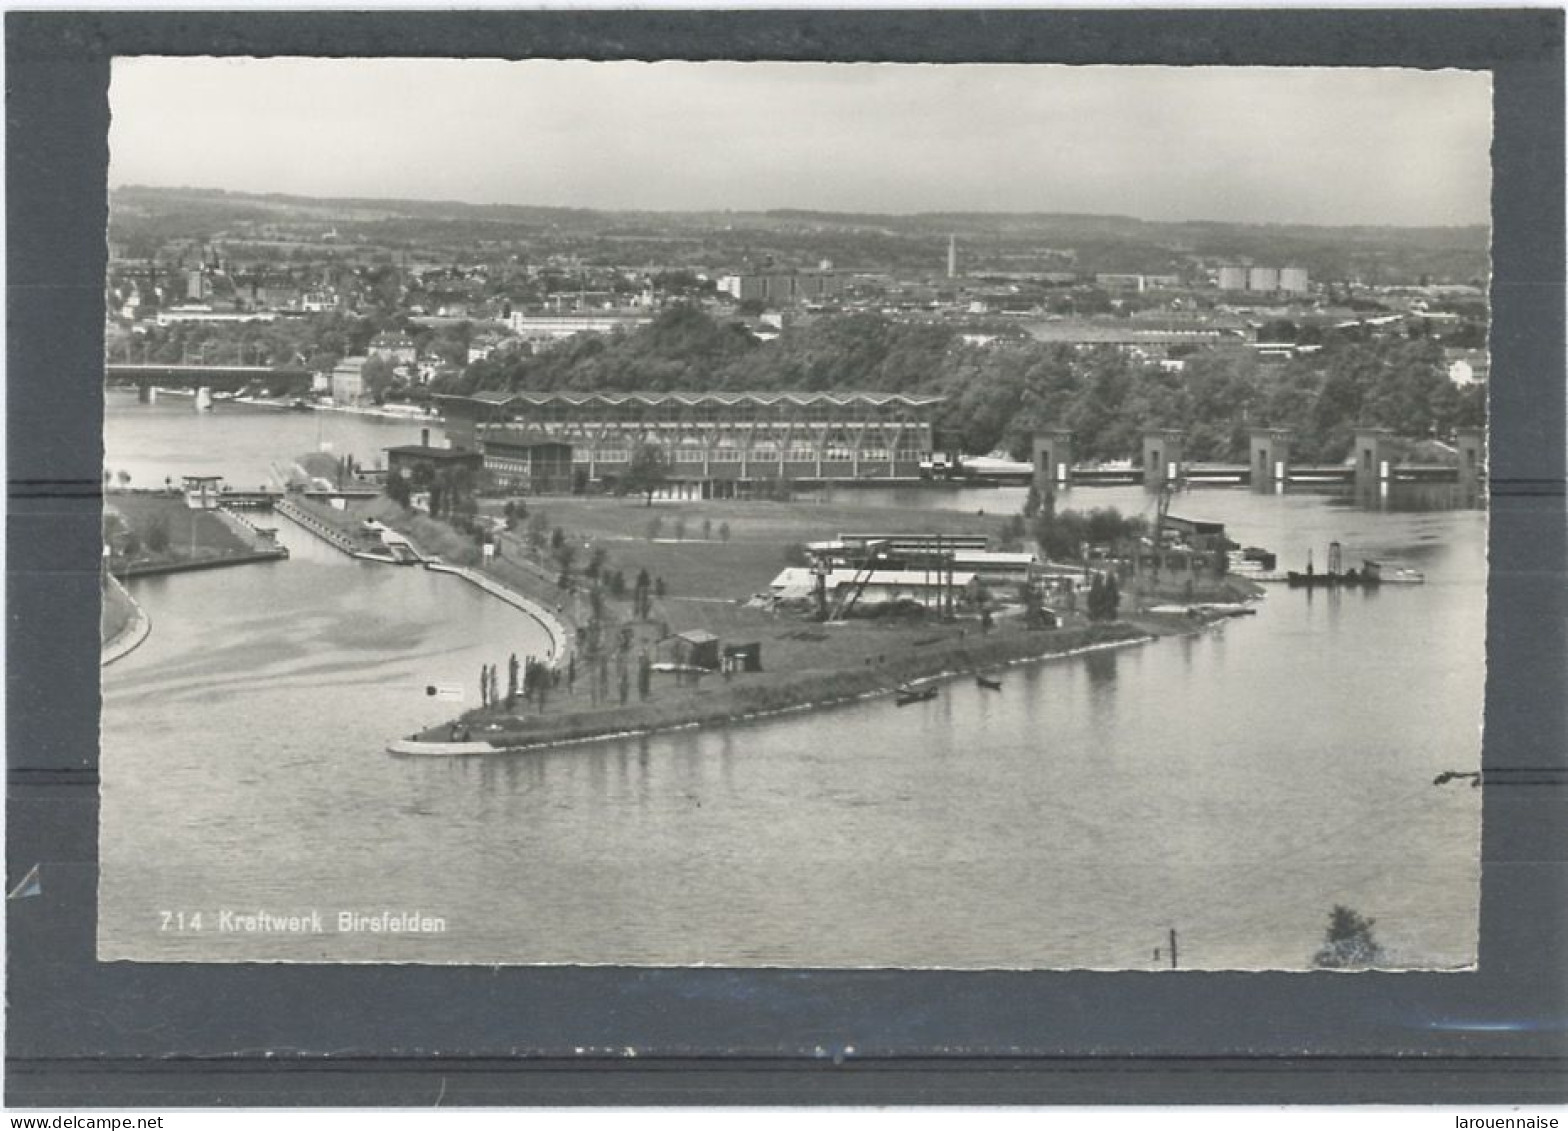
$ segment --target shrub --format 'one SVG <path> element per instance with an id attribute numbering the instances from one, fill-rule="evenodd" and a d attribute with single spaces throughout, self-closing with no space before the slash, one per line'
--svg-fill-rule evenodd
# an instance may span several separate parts
<path id="1" fill-rule="evenodd" d="M 1343 905 L 1335 905 L 1331 912 L 1324 943 L 1314 957 L 1314 965 L 1321 968 L 1359 968 L 1377 965 L 1384 959 L 1383 948 L 1375 939 L 1371 930 L 1376 922 Z"/>
<path id="2" fill-rule="evenodd" d="M 162 554 L 169 549 L 171 542 L 169 527 L 167 519 L 160 515 L 155 517 L 148 523 L 145 533 L 145 544 L 152 553 Z"/>

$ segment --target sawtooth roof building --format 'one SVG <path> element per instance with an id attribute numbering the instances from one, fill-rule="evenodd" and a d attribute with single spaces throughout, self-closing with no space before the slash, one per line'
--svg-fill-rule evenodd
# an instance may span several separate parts
<path id="1" fill-rule="evenodd" d="M 665 453 L 671 482 L 699 485 L 702 494 L 733 494 L 738 485 L 770 480 L 838 481 L 876 479 L 916 479 L 932 448 L 932 417 L 943 397 L 877 393 L 779 392 L 645 393 L 484 393 L 439 396 L 451 444 L 483 450 L 486 436 L 499 429 L 519 426 L 571 445 L 573 464 L 593 481 L 614 481 L 624 472 L 637 446 L 656 443 Z"/>

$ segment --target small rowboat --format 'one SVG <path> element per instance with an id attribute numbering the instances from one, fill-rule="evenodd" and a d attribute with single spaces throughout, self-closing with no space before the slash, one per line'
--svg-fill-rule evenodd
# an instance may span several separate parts
<path id="1" fill-rule="evenodd" d="M 935 699 L 939 693 L 935 686 L 921 689 L 902 687 L 897 690 L 896 706 L 902 707 L 918 702 L 926 701 Z"/>
<path id="2" fill-rule="evenodd" d="M 1002 690 L 1002 684 L 1000 680 L 989 678 L 985 676 L 976 674 L 976 682 L 979 687 L 989 690 L 998 692 Z"/>

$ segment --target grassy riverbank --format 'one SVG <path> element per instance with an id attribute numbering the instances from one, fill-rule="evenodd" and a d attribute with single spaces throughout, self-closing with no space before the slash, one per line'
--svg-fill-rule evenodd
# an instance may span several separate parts
<path id="1" fill-rule="evenodd" d="M 108 495 L 104 503 L 104 542 L 110 549 L 109 567 L 118 576 L 167 572 L 270 559 L 278 554 L 264 547 L 256 537 L 244 535 L 215 511 L 193 510 L 186 505 L 183 495 L 160 492 L 122 492 Z"/>
<path id="2" fill-rule="evenodd" d="M 511 747 L 525 747 L 736 721 L 789 710 L 822 706 L 894 691 L 899 685 L 951 675 L 976 672 L 996 673 L 1009 664 L 1146 639 L 1146 634 L 1137 626 L 1117 623 L 1051 631 L 1004 629 L 983 636 L 973 630 L 953 629 L 933 639 L 931 628 L 846 626 L 822 630 L 814 666 L 725 676 L 707 674 L 696 684 L 677 685 L 664 676 L 647 700 L 593 704 L 585 687 L 553 693 L 542 712 L 531 703 L 510 711 L 503 706 L 469 711 L 454 723 L 428 729 L 417 737 L 443 743 L 457 733 Z M 874 656 L 861 655 L 872 642 L 884 648 Z M 800 635 L 819 635 L 797 625 Z"/>
<path id="3" fill-rule="evenodd" d="M 560 527 L 580 548 L 598 544 L 608 553 L 608 565 L 632 577 L 640 570 L 665 579 L 672 599 L 742 599 L 764 590 L 785 566 L 792 547 L 846 533 L 889 532 L 981 534 L 996 540 L 1001 534 L 1007 515 L 891 507 L 885 503 L 715 500 L 703 501 L 657 501 L 650 508 L 637 499 L 587 496 L 528 500 L 529 515 L 540 514 L 550 528 Z M 498 503 L 484 508 L 499 514 Z"/>
<path id="4" fill-rule="evenodd" d="M 477 568 L 551 608 L 576 632 L 587 624 L 593 604 L 581 569 L 594 551 L 603 552 L 603 572 L 616 571 L 629 581 L 642 571 L 661 584 L 646 617 L 636 617 L 630 599 L 611 599 L 601 585 L 598 600 L 607 652 L 601 661 L 582 656 L 542 698 L 473 710 L 418 737 L 447 742 L 456 734 L 521 746 L 713 723 L 889 692 L 900 684 L 955 673 L 993 670 L 1012 663 L 1161 635 L 1198 631 L 1211 617 L 1144 613 L 1142 606 L 1159 603 L 1240 602 L 1257 595 L 1257 587 L 1236 578 L 1194 578 L 1184 573 L 1132 582 L 1119 623 L 1090 624 L 1081 611 L 1066 611 L 1064 626 L 1053 630 L 1028 629 L 1018 607 L 998 607 L 991 631 L 983 631 L 975 609 L 948 620 L 918 610 L 823 625 L 800 611 L 751 602 L 797 554 L 802 544 L 848 533 L 925 531 L 1000 537 L 1006 516 L 851 503 L 716 501 L 643 505 L 634 500 L 599 497 L 530 499 L 527 519 L 499 538 L 500 555 L 484 561 L 474 537 L 384 497 L 338 509 L 311 503 L 312 511 L 347 533 L 361 530 L 371 517 L 409 536 L 426 555 Z M 688 630 L 706 630 L 726 645 L 758 645 L 764 670 L 730 675 L 653 672 L 645 697 L 637 690 L 639 657 L 668 661 L 672 654 L 657 643 Z M 574 567 L 564 587 L 555 542 L 573 547 Z M 508 657 L 494 657 L 504 672 Z"/>

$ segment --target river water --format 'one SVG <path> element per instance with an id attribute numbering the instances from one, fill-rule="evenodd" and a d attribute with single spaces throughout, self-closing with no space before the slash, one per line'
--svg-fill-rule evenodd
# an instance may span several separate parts
<path id="1" fill-rule="evenodd" d="M 1392 963 L 1452 968 L 1473 962 L 1479 899 L 1480 792 L 1463 783 L 1433 787 L 1437 772 L 1478 768 L 1484 675 L 1485 515 L 1429 494 L 1359 508 L 1338 497 L 1210 489 L 1180 495 L 1175 513 L 1226 522 L 1236 539 L 1273 548 L 1293 567 L 1337 537 L 1348 553 L 1421 568 L 1429 583 L 1360 594 L 1272 590 L 1257 615 L 1199 635 L 1012 669 L 999 696 L 959 680 L 934 701 L 899 710 L 881 700 L 758 723 L 482 759 L 401 759 L 382 753 L 385 741 L 451 711 L 423 694 L 427 683 L 474 682 L 480 664 L 543 650 L 537 625 L 455 578 L 353 561 L 282 521 L 290 561 L 134 582 L 155 627 L 146 645 L 104 671 L 100 952 L 102 958 L 1135 969 L 1165 966 L 1168 931 L 1177 930 L 1183 968 L 1304 968 L 1336 902 L 1369 914 Z M 105 464 L 145 484 L 198 469 L 260 484 L 272 459 L 329 442 L 369 463 L 374 449 L 416 438 L 418 428 L 354 418 L 225 411 L 198 418 L 181 402 L 150 407 L 110 400 Z M 1017 509 L 1022 491 L 857 492 L 860 501 L 1003 512 Z M 338 913 L 386 910 L 442 919 L 441 933 L 337 932 Z M 224 913 L 320 914 L 323 934 L 259 934 Z M 1138 488 L 1072 491 L 1063 506 L 1146 508 Z"/>

